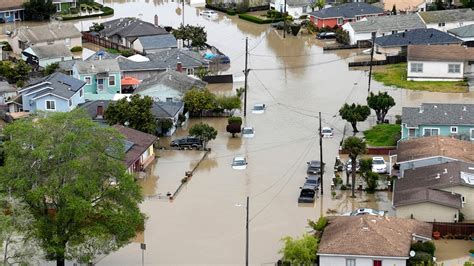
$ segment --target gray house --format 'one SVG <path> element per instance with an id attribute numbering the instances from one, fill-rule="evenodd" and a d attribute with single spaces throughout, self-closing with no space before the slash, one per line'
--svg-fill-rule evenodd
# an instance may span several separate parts
<path id="1" fill-rule="evenodd" d="M 171 34 L 161 34 L 163 35 L 143 36 L 138 38 L 134 43 L 134 47 L 136 50 L 146 54 L 156 53 L 165 50 L 176 48 L 178 48 L 176 38 Z"/>
<path id="2" fill-rule="evenodd" d="M 5 105 L 6 103 L 7 102 L 14 98 L 17 94 L 17 90 L 19 90 L 14 86 L 5 81 L 0 81 L 0 105 Z"/>

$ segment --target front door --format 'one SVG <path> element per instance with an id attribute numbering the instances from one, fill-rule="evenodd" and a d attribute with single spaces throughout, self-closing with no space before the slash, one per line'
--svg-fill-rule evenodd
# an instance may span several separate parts
<path id="1" fill-rule="evenodd" d="M 98 92 L 102 92 L 104 89 L 104 79 L 100 78 L 98 78 L 97 81 L 97 90 Z"/>

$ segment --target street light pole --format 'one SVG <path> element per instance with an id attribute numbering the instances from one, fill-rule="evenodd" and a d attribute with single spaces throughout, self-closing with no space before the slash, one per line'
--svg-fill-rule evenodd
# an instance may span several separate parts
<path id="1" fill-rule="evenodd" d="M 185 0 L 182 0 L 182 25 L 184 28 L 184 14 Z"/>
<path id="2" fill-rule="evenodd" d="M 246 211 L 246 264 L 244 265 L 248 266 L 249 264 L 249 196 L 247 196 Z"/>
<path id="3" fill-rule="evenodd" d="M 248 86 L 247 81 L 248 71 L 249 73 L 248 64 L 248 37 L 246 37 L 245 50 L 245 68 L 244 73 L 245 77 L 244 86 L 244 117 L 246 117 L 247 109 L 247 90 Z"/>
<path id="4" fill-rule="evenodd" d="M 284 18 L 283 23 L 284 21 L 284 28 L 283 37 L 286 38 L 286 17 L 287 19 L 286 10 L 286 0 L 284 0 L 284 15 L 283 13 Z"/>
<path id="5" fill-rule="evenodd" d="M 372 32 L 372 40 L 371 57 L 369 69 L 368 87 L 368 92 L 370 92 L 371 82 L 372 68 L 374 52 L 374 46 L 376 34 L 376 32 Z"/>
<path id="6" fill-rule="evenodd" d="M 319 112 L 319 135 L 320 156 L 321 166 L 320 173 L 321 194 L 322 196 L 323 194 L 323 177 L 324 169 L 323 156 L 322 139 L 322 127 L 321 116 L 321 112 Z"/>

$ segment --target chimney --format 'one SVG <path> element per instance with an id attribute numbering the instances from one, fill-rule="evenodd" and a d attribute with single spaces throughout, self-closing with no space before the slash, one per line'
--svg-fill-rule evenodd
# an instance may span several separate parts
<path id="1" fill-rule="evenodd" d="M 158 27 L 158 15 L 155 14 L 154 19 L 154 25 Z"/>
<path id="2" fill-rule="evenodd" d="M 440 178 L 440 174 L 438 173 L 435 178 L 435 179 L 439 179 Z"/>
<path id="3" fill-rule="evenodd" d="M 97 106 L 96 114 L 96 118 L 99 119 L 103 119 L 103 106 L 99 105 L 100 106 Z"/>
<path id="4" fill-rule="evenodd" d="M 179 60 L 177 63 L 176 71 L 181 72 L 182 72 L 183 68 L 182 70 L 182 64 Z"/>

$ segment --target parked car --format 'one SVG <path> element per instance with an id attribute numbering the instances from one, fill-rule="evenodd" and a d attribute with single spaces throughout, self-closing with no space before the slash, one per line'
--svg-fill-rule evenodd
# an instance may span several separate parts
<path id="1" fill-rule="evenodd" d="M 257 114 L 262 114 L 264 113 L 266 108 L 265 104 L 260 104 L 261 103 L 257 104 L 254 104 L 252 111 L 252 113 Z"/>
<path id="2" fill-rule="evenodd" d="M 336 158 L 334 168 L 335 171 L 343 171 L 344 167 L 344 163 L 341 160 L 339 156 L 336 156 Z"/>
<path id="3" fill-rule="evenodd" d="M 230 58 L 227 56 L 223 54 L 220 54 L 216 56 L 212 59 L 215 60 L 217 63 L 222 64 L 230 64 Z"/>
<path id="4" fill-rule="evenodd" d="M 321 131 L 322 138 L 323 137 L 327 137 L 329 138 L 333 137 L 333 128 L 327 127 L 323 127 Z"/>
<path id="5" fill-rule="evenodd" d="M 352 172 L 352 161 L 350 158 L 347 162 L 346 160 L 346 171 L 351 172 Z M 356 160 L 356 172 L 359 172 L 360 170 L 359 160 Z"/>
<path id="6" fill-rule="evenodd" d="M 250 127 L 244 127 L 242 130 L 242 137 L 247 138 L 253 138 L 255 134 L 255 132 L 254 128 Z"/>
<path id="7" fill-rule="evenodd" d="M 343 216 L 351 216 L 368 215 L 375 215 L 384 216 L 386 213 L 386 211 L 376 210 L 368 208 L 359 208 L 351 212 L 344 213 Z"/>
<path id="8" fill-rule="evenodd" d="M 322 32 L 317 35 L 318 40 L 319 39 L 325 39 L 336 38 L 336 34 L 333 32 Z"/>
<path id="9" fill-rule="evenodd" d="M 245 170 L 248 164 L 245 157 L 241 156 L 236 156 L 238 157 L 234 157 L 232 164 L 232 168 L 236 170 Z"/>
<path id="10" fill-rule="evenodd" d="M 200 149 L 203 147 L 203 143 L 200 138 L 193 136 L 188 136 L 180 138 L 171 141 L 170 146 L 174 148 L 183 149 Z"/>
<path id="11" fill-rule="evenodd" d="M 276 22 L 271 24 L 272 26 L 273 27 L 279 30 L 285 29 L 284 28 L 284 22 L 282 21 L 278 22 Z"/>
<path id="12" fill-rule="evenodd" d="M 210 10 L 204 10 L 199 13 L 199 14 L 204 17 L 211 18 L 216 18 L 218 16 L 217 12 Z"/>
<path id="13" fill-rule="evenodd" d="M 319 189 L 319 185 L 320 181 L 319 176 L 313 175 L 308 175 L 310 176 L 306 177 L 305 182 L 303 186 L 304 187 L 314 187 L 314 190 L 318 190 Z"/>
<path id="14" fill-rule="evenodd" d="M 383 157 L 373 157 L 372 160 L 372 172 L 379 173 L 387 173 L 387 165 Z"/>
<path id="15" fill-rule="evenodd" d="M 319 175 L 321 172 L 321 162 L 319 161 L 314 160 L 307 162 L 307 174 L 310 175 Z"/>
<path id="16" fill-rule="evenodd" d="M 298 198 L 298 203 L 314 203 L 315 199 L 316 191 L 313 187 L 309 186 L 303 186 L 301 189 L 300 194 Z"/>

